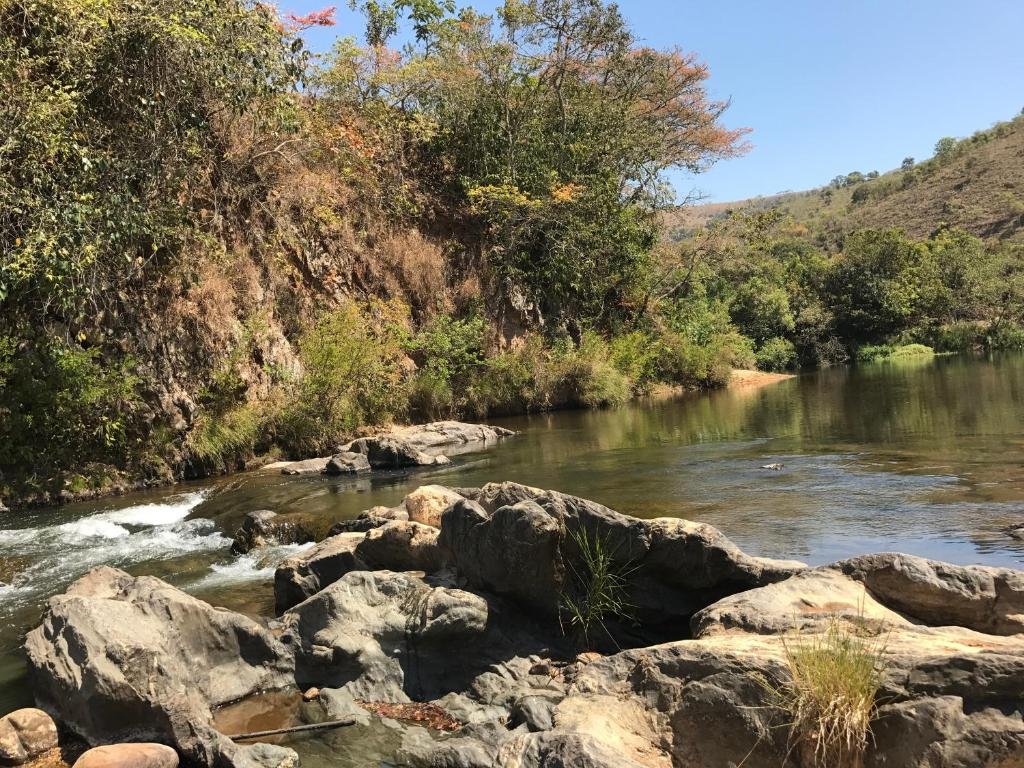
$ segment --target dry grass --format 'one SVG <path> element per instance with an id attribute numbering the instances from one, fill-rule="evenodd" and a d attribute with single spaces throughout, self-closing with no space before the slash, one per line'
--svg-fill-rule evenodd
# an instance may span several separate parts
<path id="1" fill-rule="evenodd" d="M 385 280 L 389 295 L 404 295 L 417 317 L 428 316 L 445 308 L 446 286 L 446 266 L 443 250 L 435 243 L 428 240 L 415 230 L 408 230 L 403 232 L 393 233 L 383 238 L 375 245 L 374 252 L 386 269 Z"/>
<path id="2" fill-rule="evenodd" d="M 885 637 L 864 637 L 837 619 L 833 619 L 824 633 L 808 637 L 798 637 L 785 643 L 785 653 L 790 679 L 778 684 L 759 678 L 769 695 L 770 703 L 785 713 L 791 736 L 790 746 L 802 768 L 861 768 L 870 737 L 870 724 L 876 712 L 878 694 L 884 673 Z"/>

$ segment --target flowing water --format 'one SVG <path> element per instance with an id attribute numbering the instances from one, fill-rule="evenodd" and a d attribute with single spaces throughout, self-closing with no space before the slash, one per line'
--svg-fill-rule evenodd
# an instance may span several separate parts
<path id="1" fill-rule="evenodd" d="M 272 609 L 271 581 L 275 562 L 302 547 L 282 547 L 239 558 L 229 554 L 230 537 L 247 511 L 310 512 L 331 521 L 350 517 L 373 505 L 393 505 L 414 487 L 428 482 L 465 487 L 503 479 L 575 493 L 639 517 L 678 516 L 715 524 L 749 553 L 822 563 L 863 552 L 897 550 L 950 561 L 1024 568 L 1024 543 L 1006 535 L 1005 528 L 1024 522 L 1024 355 L 990 359 L 947 357 L 817 372 L 759 389 L 734 390 L 638 403 L 615 410 L 564 412 L 498 421 L 521 434 L 488 452 L 462 455 L 443 468 L 349 480 L 256 473 L 113 500 L 0 516 L 0 569 L 16 572 L 9 586 L 0 585 L 0 713 L 31 701 L 18 649 L 25 631 L 37 623 L 44 600 L 93 566 L 107 563 L 137 574 L 158 575 L 211 602 L 255 615 L 268 615 Z M 781 462 L 781 472 L 761 467 Z"/>

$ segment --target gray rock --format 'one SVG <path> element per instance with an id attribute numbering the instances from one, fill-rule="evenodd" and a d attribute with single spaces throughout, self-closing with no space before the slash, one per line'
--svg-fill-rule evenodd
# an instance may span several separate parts
<path id="1" fill-rule="evenodd" d="M 0 719 L 0 765 L 19 765 L 29 761 L 58 746 L 58 730 L 55 722 L 45 711 L 33 708 L 27 708 L 14 711 Z"/>
<path id="2" fill-rule="evenodd" d="M 276 568 L 274 582 L 275 606 L 279 614 L 307 599 L 351 571 L 364 569 L 368 566 L 357 556 L 356 547 L 366 538 L 364 533 L 341 533 L 328 538 L 306 551 L 285 560 Z"/>
<path id="3" fill-rule="evenodd" d="M 371 471 L 371 466 L 366 456 L 362 453 L 346 452 L 343 451 L 336 454 L 329 460 L 323 470 L 323 474 L 335 476 L 363 473 Z"/>
<path id="4" fill-rule="evenodd" d="M 341 447 L 341 451 L 364 454 L 373 468 L 397 468 L 443 464 L 449 461 L 446 455 L 485 448 L 514 433 L 503 428 L 449 421 L 396 428 L 380 435 L 357 439 Z"/>
<path id="5" fill-rule="evenodd" d="M 884 553 L 859 557 L 839 562 L 834 567 L 860 582 L 881 602 L 907 616 L 932 626 L 956 625 L 990 634 L 1009 635 L 1024 632 L 1024 571 L 980 566 L 959 566 L 898 553 Z"/>
<path id="6" fill-rule="evenodd" d="M 315 532 L 304 516 L 281 515 L 269 510 L 259 510 L 247 513 L 239 529 L 235 534 L 231 550 L 235 554 L 246 554 L 257 548 L 274 545 L 311 543 L 315 537 Z"/>
<path id="7" fill-rule="evenodd" d="M 324 473 L 331 457 L 319 457 L 300 461 L 286 462 L 281 467 L 281 474 L 294 476 L 299 475 L 318 475 Z"/>
<path id="8" fill-rule="evenodd" d="M 341 451 L 364 455 L 371 467 L 375 469 L 392 469 L 421 466 L 428 466 L 448 463 L 449 459 L 443 455 L 428 454 L 396 438 L 388 436 L 360 438 L 342 447 Z"/>
<path id="9" fill-rule="evenodd" d="M 376 506 L 362 512 L 355 518 L 337 522 L 329 529 L 328 536 L 332 536 L 342 533 L 365 532 L 394 520 L 408 520 L 409 516 L 404 506 L 391 508 L 382 506 Z"/>
<path id="10" fill-rule="evenodd" d="M 65 594 L 50 599 L 40 626 L 29 633 L 25 645 L 32 685 L 38 703 L 92 745 L 126 741 L 153 741 L 171 745 L 189 762 L 205 765 L 241 765 L 247 750 L 234 744 L 213 729 L 211 708 L 262 691 L 292 684 L 294 664 L 292 651 L 257 623 L 241 615 L 214 608 L 152 577 L 135 578 L 114 568 L 100 567 L 90 572 L 70 586 Z"/>
<path id="11" fill-rule="evenodd" d="M 406 496 L 403 502 L 403 506 L 412 521 L 436 528 L 440 527 L 441 519 L 445 510 L 463 498 L 460 494 L 443 486 L 435 485 L 427 485 L 418 488 Z"/>
<path id="12" fill-rule="evenodd" d="M 521 501 L 532 500 L 546 494 L 543 489 L 506 481 L 499 483 L 489 483 L 480 488 L 452 488 L 454 492 L 477 503 L 489 514 L 504 506 L 511 506 Z"/>

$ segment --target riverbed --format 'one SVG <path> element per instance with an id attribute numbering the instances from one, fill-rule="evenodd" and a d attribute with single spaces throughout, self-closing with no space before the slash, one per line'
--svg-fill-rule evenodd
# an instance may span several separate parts
<path id="1" fill-rule="evenodd" d="M 1024 523 L 1024 355 L 991 358 L 939 357 L 814 372 L 768 386 L 645 400 L 615 410 L 562 412 L 494 421 L 520 433 L 489 451 L 456 456 L 448 466 L 355 479 L 283 476 L 273 472 L 257 472 L 105 501 L 5 515 L 0 520 L 0 554 L 18 573 L 11 586 L 0 586 L 0 713 L 31 701 L 18 649 L 24 632 L 36 623 L 46 598 L 95 565 L 111 564 L 137 574 L 155 574 L 213 603 L 256 615 L 269 615 L 272 609 L 271 584 L 275 563 L 302 547 L 281 547 L 237 558 L 229 553 L 231 535 L 248 511 L 307 512 L 331 521 L 350 518 L 372 505 L 394 505 L 416 486 L 429 483 L 467 487 L 504 479 L 578 494 L 637 517 L 675 516 L 714 524 L 749 553 L 821 564 L 864 552 L 897 550 L 948 561 L 1024 568 L 1024 542 L 1009 537 L 1004 529 Z"/>

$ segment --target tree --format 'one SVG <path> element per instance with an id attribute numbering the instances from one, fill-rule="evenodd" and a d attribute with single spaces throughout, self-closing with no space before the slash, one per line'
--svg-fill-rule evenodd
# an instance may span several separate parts
<path id="1" fill-rule="evenodd" d="M 943 137 L 936 143 L 934 151 L 935 157 L 939 159 L 946 159 L 952 156 L 957 149 L 958 143 L 956 139 L 952 137 Z"/>
<path id="2" fill-rule="evenodd" d="M 910 170 L 915 166 L 915 161 L 913 157 L 907 156 L 909 157 L 904 158 L 901 164 L 901 169 L 907 171 L 905 170 Z"/>

